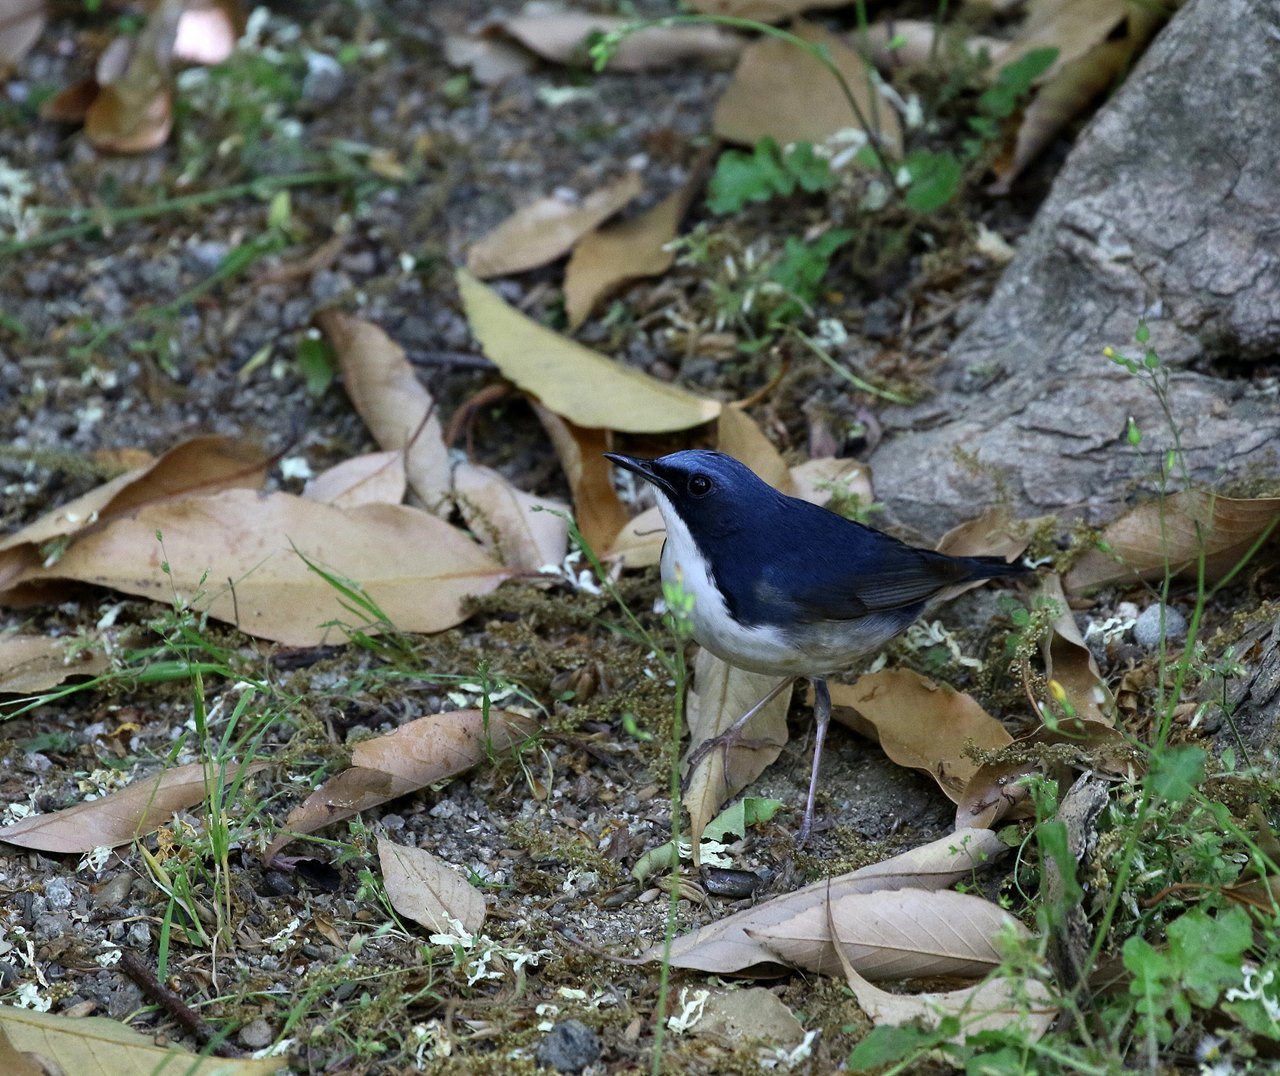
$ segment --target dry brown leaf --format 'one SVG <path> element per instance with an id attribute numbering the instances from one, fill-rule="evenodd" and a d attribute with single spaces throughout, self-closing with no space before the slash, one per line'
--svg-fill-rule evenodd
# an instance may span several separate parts
<path id="1" fill-rule="evenodd" d="M 874 500 L 870 468 L 857 460 L 832 458 L 813 459 L 792 467 L 790 473 L 795 497 L 826 507 L 831 500 L 832 486 L 858 496 L 862 503 L 870 505 Z"/>
<path id="2" fill-rule="evenodd" d="M 713 120 L 715 133 L 728 141 L 751 145 L 768 136 L 782 145 L 800 141 L 820 143 L 840 131 L 861 126 L 835 78 L 818 60 L 796 45 L 766 36 L 746 48 L 730 83 L 716 105 Z M 807 23 L 796 23 L 791 31 L 810 42 L 825 46 L 831 59 L 843 75 L 869 124 L 878 122 L 884 151 L 897 156 L 901 147 L 901 129 L 898 117 L 888 100 L 877 94 L 873 106 L 872 73 L 858 53 L 830 32 Z"/>
<path id="3" fill-rule="evenodd" d="M 238 40 L 245 30 L 247 20 L 242 0 L 187 0 L 186 7 L 180 19 L 173 54 L 177 58 L 194 64 L 211 65 L 222 63 L 231 55 Z"/>
<path id="4" fill-rule="evenodd" d="M 589 548 L 598 555 L 610 549 L 627 521 L 627 515 L 612 484 L 611 465 L 602 455 L 609 447 L 607 430 L 580 427 L 534 401 L 534 410 L 551 440 L 569 484 L 574 504 L 574 519 Z"/>
<path id="5" fill-rule="evenodd" d="M 990 74 L 993 80 L 1000 69 L 1038 49 L 1053 48 L 1059 50 L 1053 64 L 1037 79 L 1041 85 L 1055 77 L 1065 66 L 1083 56 L 1104 42 L 1126 17 L 1132 4 L 1130 0 L 1038 0 L 1030 5 L 1028 17 L 1016 37 L 1000 55 L 997 68 L 994 64 Z"/>
<path id="6" fill-rule="evenodd" d="M 779 22 L 811 10 L 835 8 L 847 6 L 852 0 L 690 0 L 689 8 L 702 14 L 721 15 L 772 23 Z"/>
<path id="7" fill-rule="evenodd" d="M 173 814 L 195 806 L 206 798 L 206 781 L 217 779 L 216 766 L 194 763 L 166 770 L 134 781 L 124 788 L 97 799 L 46 814 L 30 815 L 0 830 L 0 841 L 26 848 L 55 853 L 87 853 L 98 847 L 118 847 L 150 833 L 169 821 Z M 267 768 L 264 761 L 228 767 L 223 779 L 225 784 Z"/>
<path id="8" fill-rule="evenodd" d="M 193 1076 L 263 1076 L 283 1070 L 288 1061 L 280 1058 L 255 1059 L 245 1058 L 202 1057 L 171 1046 L 157 1045 L 155 1034 L 144 1034 L 106 1017 L 74 1017 L 9 1006 L 0 1006 L 0 1033 L 21 1055 L 40 1059 L 35 1072 L 45 1074 L 109 1074 L 113 1076 L 151 1076 L 160 1072 Z M 5 1076 L 23 1076 L 24 1070 L 4 1067 Z"/>
<path id="9" fill-rule="evenodd" d="M 966 1037 L 987 1030 L 1015 1030 L 1022 1041 L 1035 1041 L 1046 1033 L 1057 1017 L 1058 1009 L 1052 1002 L 1052 994 L 1044 983 L 1035 979 L 1021 979 L 1015 986 L 1005 977 L 991 978 L 970 987 L 951 991 L 914 994 L 895 994 L 875 986 L 850 966 L 845 968 L 845 976 L 861 1008 L 876 1026 L 900 1026 L 912 1023 L 932 1030 L 947 1016 L 959 1017 L 962 1030 L 948 1041 L 962 1045 Z M 1027 1010 L 1023 1003 L 1031 1003 L 1035 1008 Z"/>
<path id="10" fill-rule="evenodd" d="M 47 22 L 48 12 L 45 0 L 7 0 L 0 12 L 0 75 L 13 67 L 28 53 L 40 36 Z"/>
<path id="11" fill-rule="evenodd" d="M 436 933 L 451 932 L 451 920 L 458 920 L 470 935 L 482 928 L 485 916 L 484 896 L 462 876 L 441 859 L 424 849 L 396 844 L 382 837 L 377 843 L 380 867 L 388 898 L 397 912 Z"/>
<path id="12" fill-rule="evenodd" d="M 854 685 L 830 684 L 835 719 L 878 742 L 892 761 L 928 773 L 952 801 L 958 803 L 978 765 L 964 754 L 970 743 L 982 748 L 999 748 L 1012 742 L 1012 737 L 1001 724 L 985 712 L 973 698 L 907 669 L 892 669 L 861 676 Z"/>
<path id="13" fill-rule="evenodd" d="M 70 579 L 170 603 L 176 593 L 196 608 L 251 635 L 301 647 L 341 636 L 331 622 L 360 622 L 364 614 L 345 609 L 343 596 L 303 561 L 303 555 L 320 568 L 360 584 L 399 630 L 437 632 L 461 622 L 465 599 L 492 591 L 512 573 L 489 558 L 464 533 L 421 511 L 399 506 L 374 504 L 346 510 L 282 493 L 265 495 L 235 489 L 217 495 L 153 504 L 79 538 L 58 562 L 48 568 L 28 568 L 15 584 Z"/>
<path id="14" fill-rule="evenodd" d="M 919 888 L 902 888 L 892 891 L 876 891 L 832 896 L 829 908 L 825 901 L 816 903 L 793 916 L 768 927 L 749 931 L 750 937 L 774 951 L 784 964 L 827 975 L 841 975 L 841 958 L 832 939 L 831 924 L 839 931 L 845 958 L 866 978 L 883 980 L 940 976 L 980 977 L 999 967 L 1003 960 L 995 939 L 1004 932 L 1025 937 L 1026 931 L 1010 914 L 983 898 L 944 890 L 930 891 Z"/>
<path id="15" fill-rule="evenodd" d="M 574 247 L 566 269 L 564 283 L 565 306 L 570 328 L 576 330 L 599 303 L 625 285 L 641 278 L 658 276 L 666 272 L 674 261 L 675 253 L 670 244 L 675 238 L 692 196 L 689 183 L 644 213 L 608 229 L 593 231 L 583 237 Z"/>
<path id="16" fill-rule="evenodd" d="M 666 536 L 665 525 L 658 507 L 654 505 L 634 517 L 622 528 L 609 550 L 609 557 L 620 561 L 626 569 L 635 569 L 659 564 L 663 544 Z"/>
<path id="17" fill-rule="evenodd" d="M 750 416 L 739 408 L 728 406 L 721 411 L 717 427 L 717 448 L 746 465 L 768 484 L 789 495 L 795 492 L 788 466 L 777 449 Z"/>
<path id="18" fill-rule="evenodd" d="M 850 894 L 907 889 L 942 890 L 1006 853 L 1009 849 L 989 830 L 963 830 L 892 858 L 828 880 L 823 880 L 733 915 L 676 939 L 671 948 L 671 965 L 720 974 L 746 971 L 762 964 L 773 970 L 779 968 L 777 954 L 752 937 L 827 903 Z M 663 945 L 658 945 L 643 953 L 644 960 L 661 961 Z"/>
<path id="19" fill-rule="evenodd" d="M 1046 678 L 1061 685 L 1075 716 L 1113 726 L 1116 709 L 1115 700 L 1079 630 L 1063 590 L 1061 579 L 1055 572 L 1042 576 L 1037 602 L 1050 602 L 1057 613 L 1041 646 Z"/>
<path id="20" fill-rule="evenodd" d="M 445 33 L 443 47 L 446 61 L 452 68 L 467 68 L 476 83 L 482 86 L 497 86 L 513 77 L 530 72 L 536 62 L 525 50 L 514 44 L 485 35 L 476 36 L 458 33 Z"/>
<path id="21" fill-rule="evenodd" d="M 358 743 L 352 753 L 352 767 L 327 781 L 289 814 L 282 831 L 263 854 L 267 863 L 296 836 L 312 833 L 323 827 L 462 772 L 533 735 L 539 726 L 535 719 L 505 711 L 490 710 L 487 727 L 482 710 L 460 710 L 418 718 L 385 735 Z"/>
<path id="22" fill-rule="evenodd" d="M 100 92 L 100 87 L 95 77 L 87 77 L 78 80 L 41 102 L 38 113 L 41 119 L 51 122 L 72 125 L 83 125 L 89 108 Z"/>
<path id="23" fill-rule="evenodd" d="M 975 771 L 957 804 L 956 827 L 988 827 L 1003 819 L 1027 817 L 1031 809 L 1026 788 L 1020 779 L 1025 775 L 1048 768 L 1063 787 L 1069 784 L 1074 769 L 1091 769 L 1124 777 L 1140 770 L 1141 762 L 1136 750 L 1114 729 L 1103 723 L 1073 719 L 1060 722 L 1054 728 L 1043 726 L 1014 741 L 1011 747 L 1028 749 L 1012 753 L 1016 757 L 984 764 Z M 1053 754 L 1043 749 L 1062 746 L 1073 748 L 1073 763 L 1069 766 L 1061 763 L 1061 751 Z M 1053 758 L 1055 765 L 1042 763 L 1041 758 Z"/>
<path id="24" fill-rule="evenodd" d="M 151 12 L 141 33 L 132 42 L 127 65 L 117 73 L 119 62 L 116 54 L 105 53 L 98 66 L 97 77 L 100 90 L 85 114 L 85 134 L 96 149 L 112 153 L 145 153 L 165 143 L 173 125 L 171 58 L 186 0 L 161 0 Z"/>
<path id="25" fill-rule="evenodd" d="M 1102 536 L 1111 550 L 1091 549 L 1077 560 L 1063 580 L 1067 593 L 1078 593 L 1113 584 L 1132 584 L 1141 579 L 1162 579 L 1167 565 L 1174 574 L 1195 574 L 1202 547 L 1205 555 L 1205 581 L 1212 584 L 1232 570 L 1253 544 L 1266 534 L 1268 543 L 1275 543 L 1280 515 L 1280 498 L 1236 499 L 1195 490 L 1176 493 L 1164 501 L 1140 505 L 1106 527 Z"/>
<path id="26" fill-rule="evenodd" d="M 232 488 L 259 489 L 266 475 L 267 462 L 262 453 L 242 440 L 217 436 L 197 437 L 166 452 L 160 459 L 109 481 L 0 540 L 0 591 L 8 588 L 24 572 L 39 566 L 43 557 L 50 564 L 65 539 L 147 505 L 189 496 L 209 494 Z"/>
<path id="27" fill-rule="evenodd" d="M 82 647 L 68 649 L 68 639 L 8 634 L 0 637 L 0 694 L 30 694 L 48 690 L 75 676 L 95 676 L 109 666 L 109 660 L 100 652 Z"/>
<path id="28" fill-rule="evenodd" d="M 743 39 L 736 34 L 714 26 L 678 25 L 647 29 L 626 35 L 609 61 L 608 69 L 612 71 L 642 71 L 695 60 L 724 63 L 736 56 L 743 47 Z M 501 20 L 503 30 L 537 55 L 558 64 L 587 63 L 586 40 L 593 33 L 612 33 L 634 22 L 629 18 L 601 16 L 566 10 L 552 5 L 529 4 L 520 15 Z"/>
<path id="29" fill-rule="evenodd" d="M 511 569 L 534 572 L 547 565 L 561 565 L 568 550 L 568 506 L 558 501 L 539 497 L 521 490 L 492 469 L 465 462 L 454 468 L 454 491 L 459 508 L 469 528 L 503 565 Z"/>
<path id="30" fill-rule="evenodd" d="M 712 1035 L 740 1043 L 763 1042 L 773 1047 L 786 1049 L 797 1046 L 805 1039 L 805 1029 L 795 1015 L 777 995 L 765 987 L 725 987 L 712 990 L 703 1007 L 701 1017 L 689 1031 L 695 1036 Z"/>
<path id="31" fill-rule="evenodd" d="M 789 686 L 759 712 L 743 730 L 744 741 L 725 750 L 713 749 L 689 775 L 683 799 L 687 811 L 695 861 L 699 861 L 699 849 L 703 828 L 717 815 L 724 804 L 752 782 L 777 758 L 787 741 L 786 717 L 793 691 Z M 702 647 L 694 658 L 694 677 L 686 702 L 690 735 L 690 751 L 724 731 L 777 686 L 780 677 L 748 672 L 729 665 Z"/>
<path id="32" fill-rule="evenodd" d="M 578 426 L 637 433 L 656 433 L 687 429 L 718 417 L 722 405 L 717 401 L 695 395 L 620 364 L 541 325 L 512 308 L 493 291 L 464 270 L 457 271 L 457 282 L 471 328 L 483 351 L 513 383 L 538 398 L 543 405 Z"/>
<path id="33" fill-rule="evenodd" d="M 307 480 L 302 496 L 346 509 L 366 504 L 399 504 L 403 501 L 407 488 L 404 450 L 390 450 L 362 455 L 344 461 Z"/>
<path id="34" fill-rule="evenodd" d="M 1012 561 L 1023 554 L 1035 529 L 1044 521 L 1044 517 L 1028 520 L 1012 520 L 1005 505 L 997 505 L 988 508 L 976 518 L 957 525 L 943 535 L 936 545 L 937 550 L 952 556 L 997 556 Z"/>
<path id="35" fill-rule="evenodd" d="M 376 325 L 333 309 L 320 312 L 314 319 L 333 344 L 347 394 L 376 441 L 386 450 L 405 450 L 405 469 L 410 487 L 429 511 L 446 517 L 452 510 L 450 461 L 442 437 L 442 428 L 432 397 L 418 379 L 403 350 Z"/>
<path id="36" fill-rule="evenodd" d="M 976 61 L 985 53 L 997 66 L 1008 43 L 1001 39 L 973 34 L 958 34 L 954 26 L 943 26 L 933 20 L 891 18 L 871 24 L 866 31 L 865 42 L 875 65 L 882 70 L 891 70 L 901 67 L 917 67 L 951 63 L 960 56 Z M 864 35 L 856 33 L 850 36 L 854 47 L 861 47 Z"/>
<path id="37" fill-rule="evenodd" d="M 481 279 L 523 272 L 550 263 L 568 252 L 579 240 L 621 209 L 641 192 L 643 185 L 639 173 L 629 172 L 574 205 L 553 197 L 543 198 L 518 210 L 472 245 L 467 256 L 467 271 Z"/>

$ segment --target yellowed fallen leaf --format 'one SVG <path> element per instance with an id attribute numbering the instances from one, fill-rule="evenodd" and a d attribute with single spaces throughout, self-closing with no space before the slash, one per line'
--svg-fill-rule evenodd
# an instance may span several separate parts
<path id="1" fill-rule="evenodd" d="M 469 528 L 503 565 L 511 569 L 535 572 L 544 566 L 561 564 L 568 550 L 568 506 L 558 501 L 539 497 L 521 490 L 492 469 L 465 462 L 454 468 L 454 490 L 459 508 Z"/>
<path id="2" fill-rule="evenodd" d="M 1088 721 L 1114 725 L 1116 708 L 1115 700 L 1079 630 L 1063 589 L 1060 577 L 1055 572 L 1042 576 L 1036 602 L 1049 602 L 1056 613 L 1050 624 L 1050 631 L 1042 641 L 1041 648 L 1046 678 L 1061 685 L 1074 716 Z"/>
<path id="3" fill-rule="evenodd" d="M 48 1070 L 39 1060 L 35 1054 L 21 1052 L 13 1044 L 4 1030 L 3 1021 L 3 1010 L 0 1010 L 0 1071 L 6 1072 L 6 1076 L 49 1076 Z"/>
<path id="4" fill-rule="evenodd" d="M 743 741 L 724 750 L 712 749 L 693 772 L 687 773 L 683 802 L 688 813 L 695 863 L 700 859 L 700 842 L 703 829 L 719 812 L 722 806 L 755 780 L 777 758 L 787 741 L 786 716 L 794 689 L 787 687 L 754 717 L 743 730 Z M 694 676 L 686 704 L 690 734 L 689 751 L 723 732 L 778 685 L 780 677 L 744 671 L 727 664 L 703 647 L 694 658 Z"/>
<path id="5" fill-rule="evenodd" d="M 470 326 L 483 351 L 513 383 L 538 398 L 544 406 L 578 426 L 638 433 L 668 432 L 698 426 L 719 416 L 721 405 L 718 401 L 698 396 L 624 366 L 537 323 L 509 306 L 492 290 L 461 269 L 456 277 Z"/>
<path id="6" fill-rule="evenodd" d="M 483 924 L 485 916 L 485 898 L 468 880 L 441 859 L 424 849 L 396 844 L 382 837 L 377 843 L 380 867 L 388 898 L 397 912 L 436 933 L 452 932 L 451 920 L 459 920 L 468 933 L 476 933 Z"/>
<path id="7" fill-rule="evenodd" d="M 831 923 L 838 925 L 844 956 L 863 977 L 881 980 L 941 976 L 980 977 L 999 967 L 1003 959 L 997 940 L 1002 933 L 1025 937 L 1027 932 L 1011 915 L 985 899 L 944 889 L 936 891 L 910 887 L 889 891 L 875 891 L 832 896 L 830 903 L 818 902 L 787 919 L 749 932 L 751 937 L 775 952 L 784 963 L 820 974 L 841 975 L 842 963 L 831 933 Z"/>
<path id="8" fill-rule="evenodd" d="M 339 463 L 308 480 L 303 491 L 303 497 L 344 508 L 349 508 L 367 504 L 399 504 L 403 501 L 407 488 L 404 450 L 391 450 L 357 456 Z"/>
<path id="9" fill-rule="evenodd" d="M 607 430 L 580 427 L 534 401 L 534 410 L 551 440 L 569 484 L 574 504 L 574 519 L 589 548 L 598 555 L 609 549 L 627 521 L 626 511 L 619 500 L 612 484 L 611 465 L 602 455 L 609 447 L 609 435 Z"/>
<path id="10" fill-rule="evenodd" d="M 1178 492 L 1162 502 L 1144 503 L 1105 527 L 1102 538 L 1110 550 L 1091 549 L 1078 559 L 1063 580 L 1067 593 L 1078 593 L 1113 584 L 1126 584 L 1162 578 L 1167 566 L 1173 574 L 1195 575 L 1201 551 L 1205 556 L 1205 581 L 1213 583 L 1231 571 L 1254 543 L 1264 538 L 1269 545 L 1275 543 L 1280 515 L 1280 497 L 1245 499 L 1223 497 L 1204 490 Z"/>
<path id="11" fill-rule="evenodd" d="M 172 53 L 186 0 L 161 0 L 151 12 L 141 33 L 132 41 L 126 65 L 117 73 L 115 55 L 107 56 L 98 64 L 97 80 L 101 89 L 85 114 L 85 135 L 96 148 L 107 152 L 131 154 L 147 152 L 165 143 L 172 128 Z"/>
<path id="12" fill-rule="evenodd" d="M 334 346 L 347 395 L 378 443 L 386 450 L 404 450 L 407 482 L 429 512 L 446 517 L 452 510 L 450 461 L 442 437 L 442 427 L 432 397 L 418 379 L 403 350 L 379 326 L 333 309 L 320 312 L 315 320 Z"/>
<path id="13" fill-rule="evenodd" d="M 85 853 L 99 847 L 117 847 L 149 834 L 170 820 L 174 813 L 188 809 L 204 801 L 209 781 L 225 785 L 266 768 L 265 761 L 229 766 L 220 779 L 216 766 L 195 763 L 161 771 L 156 774 L 137 779 L 124 788 L 99 798 L 46 814 L 30 815 L 0 830 L 0 841 L 37 850 L 56 853 Z"/>
<path id="14" fill-rule="evenodd" d="M 0 637 L 0 694 L 30 694 L 48 690 L 75 676 L 95 676 L 111 664 L 101 652 L 81 647 L 69 650 L 67 638 L 8 634 Z"/>
<path id="15" fill-rule="evenodd" d="M 794 495 L 794 487 L 789 469 L 781 454 L 750 416 L 740 408 L 726 407 L 720 413 L 717 428 L 717 449 L 745 464 L 768 484 L 788 495 Z"/>
<path id="16" fill-rule="evenodd" d="M 854 685 L 830 684 L 834 719 L 877 741 L 893 762 L 926 772 L 953 802 L 958 802 L 978 765 L 964 754 L 970 743 L 982 748 L 999 748 L 1012 742 L 1012 736 L 971 697 L 906 669 L 891 669 L 861 676 Z"/>
<path id="17" fill-rule="evenodd" d="M 738 35 L 714 26 L 683 25 L 651 28 L 626 35 L 609 61 L 610 71 L 641 71 L 696 60 L 727 62 L 741 50 L 744 40 Z M 585 65 L 590 62 L 586 47 L 588 37 L 594 33 L 606 34 L 620 30 L 634 21 L 630 18 L 595 15 L 544 5 L 501 21 L 502 28 L 527 48 L 545 59 L 562 64 L 577 63 Z"/>
<path id="18" fill-rule="evenodd" d="M 577 329 L 599 303 L 625 285 L 638 279 L 661 275 L 669 269 L 675 258 L 675 252 L 671 247 L 692 197 L 692 183 L 688 183 L 646 212 L 608 229 L 592 231 L 575 244 L 566 269 L 564 284 L 565 306 L 570 328 Z"/>
<path id="19" fill-rule="evenodd" d="M 671 965 L 719 974 L 751 971 L 778 974 L 783 970 L 777 954 L 757 939 L 758 935 L 807 912 L 811 908 L 823 909 L 829 900 L 837 900 L 849 894 L 892 891 L 904 889 L 939 890 L 971 877 L 973 873 L 1010 851 L 990 830 L 966 829 L 883 861 L 834 878 L 821 880 L 792 893 L 778 897 L 677 938 L 671 948 Z M 646 961 L 659 961 L 664 957 L 661 943 L 642 954 Z"/>
<path id="20" fill-rule="evenodd" d="M 568 252 L 580 239 L 616 213 L 642 191 L 642 180 L 638 173 L 631 172 L 589 195 L 575 205 L 554 197 L 542 198 L 520 209 L 472 245 L 467 255 L 467 270 L 480 279 L 522 272 L 550 263 Z"/>
<path id="21" fill-rule="evenodd" d="M 287 1060 L 278 1058 L 265 1059 L 202 1057 L 172 1046 L 157 1045 L 155 1034 L 144 1034 L 106 1017 L 78 1018 L 10 1006 L 0 1006 L 0 1031 L 19 1052 L 48 1060 L 49 1064 L 40 1064 L 36 1070 L 41 1073 L 106 1074 L 113 1076 L 152 1076 L 159 1072 L 196 1076 L 263 1076 L 286 1069 Z M 18 1072 L 6 1068 L 9 1076 L 19 1076 Z"/>
<path id="22" fill-rule="evenodd" d="M 730 83 L 716 105 L 713 120 L 715 134 L 729 141 L 751 145 L 765 137 L 772 137 L 780 146 L 799 141 L 821 143 L 839 131 L 862 126 L 833 75 L 815 58 L 797 45 L 766 36 L 746 48 Z M 824 46 L 837 69 L 842 73 L 867 122 L 876 125 L 883 149 L 894 157 L 901 152 L 901 123 L 891 103 L 872 88 L 872 73 L 858 53 L 833 34 L 815 25 L 799 22 L 792 27 L 792 32 L 808 41 Z"/>
<path id="23" fill-rule="evenodd" d="M 40 36 L 47 22 L 48 13 L 45 0 L 9 0 L 4 11 L 0 16 L 0 75 L 15 66 L 28 53 Z"/>
<path id="24" fill-rule="evenodd" d="M 240 489 L 218 494 L 150 505 L 79 538 L 59 561 L 48 568 L 30 568 L 14 581 L 21 584 L 51 580 L 73 580 L 171 603 L 175 593 L 192 606 L 251 635 L 303 647 L 342 636 L 332 622 L 354 623 L 376 631 L 360 611 L 344 608 L 344 596 L 304 563 L 303 555 L 320 568 L 361 585 L 399 630 L 426 632 L 441 631 L 461 621 L 466 598 L 490 592 L 512 573 L 488 557 L 464 533 L 421 511 L 400 506 L 371 504 L 347 510 L 282 493 L 260 495 Z"/>
<path id="25" fill-rule="evenodd" d="M 0 540 L 0 591 L 8 588 L 25 571 L 55 562 L 68 537 L 102 524 L 144 506 L 186 496 L 209 494 L 232 488 L 259 489 L 265 477 L 268 462 L 263 453 L 241 439 L 211 436 L 195 438 L 171 449 L 159 459 L 120 476 L 45 514 L 30 524 Z"/>
<path id="26" fill-rule="evenodd" d="M 295 837 L 317 831 L 323 827 L 455 775 L 530 737 L 539 729 L 536 719 L 492 708 L 486 718 L 482 710 L 462 710 L 430 715 L 409 722 L 391 733 L 358 743 L 353 750 L 352 767 L 330 779 L 290 813 L 281 832 L 270 844 L 263 857 L 267 863 Z"/>

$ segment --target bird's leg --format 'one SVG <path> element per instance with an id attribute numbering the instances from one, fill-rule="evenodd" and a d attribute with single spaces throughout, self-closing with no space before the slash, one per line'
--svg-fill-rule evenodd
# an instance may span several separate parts
<path id="1" fill-rule="evenodd" d="M 816 724 L 815 740 L 810 782 L 802 824 L 797 836 L 797 846 L 804 846 L 812 827 L 817 785 L 822 752 L 831 714 L 831 698 L 825 678 L 813 677 L 812 682 L 815 696 L 814 709 Z"/>
<path id="2" fill-rule="evenodd" d="M 792 677 L 782 681 L 723 732 L 716 736 L 703 741 L 691 751 L 687 759 L 686 780 L 694 773 L 697 767 L 712 750 L 719 747 L 725 750 L 738 743 L 743 742 L 741 735 L 743 728 L 769 703 L 786 687 L 792 683 Z"/>

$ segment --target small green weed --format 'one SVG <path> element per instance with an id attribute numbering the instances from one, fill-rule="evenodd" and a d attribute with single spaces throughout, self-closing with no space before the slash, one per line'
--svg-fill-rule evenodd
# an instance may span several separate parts
<path id="1" fill-rule="evenodd" d="M 766 202 L 773 198 L 790 196 L 798 190 L 809 194 L 829 190 L 835 182 L 828 161 L 816 153 L 812 143 L 798 142 L 780 150 L 774 139 L 767 137 L 758 142 L 751 153 L 731 149 L 721 153 L 708 186 L 707 206 L 712 212 L 721 215 L 737 212 L 749 204 Z"/>

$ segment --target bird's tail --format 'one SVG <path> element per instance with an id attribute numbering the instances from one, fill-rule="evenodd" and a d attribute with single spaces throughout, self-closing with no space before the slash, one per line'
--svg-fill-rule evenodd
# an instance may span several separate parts
<path id="1" fill-rule="evenodd" d="M 961 558 L 971 570 L 973 579 L 982 579 L 1024 576 L 1036 570 L 1021 560 L 1010 562 L 999 556 L 974 556 Z"/>

